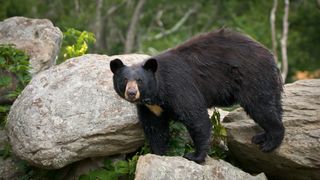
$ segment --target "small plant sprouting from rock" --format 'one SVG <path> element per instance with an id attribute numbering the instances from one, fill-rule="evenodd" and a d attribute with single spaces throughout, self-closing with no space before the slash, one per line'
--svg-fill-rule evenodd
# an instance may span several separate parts
<path id="1" fill-rule="evenodd" d="M 8 44 L 2 44 L 0 47 L 0 122 L 1 126 L 4 126 L 7 114 L 9 111 L 10 107 L 13 102 L 21 92 L 28 83 L 30 81 L 31 77 L 28 71 L 29 69 L 29 56 L 24 52 L 22 50 L 16 49 L 14 45 Z"/>
<path id="2" fill-rule="evenodd" d="M 211 117 L 211 121 L 213 126 L 212 129 L 212 145 L 208 155 L 212 157 L 217 157 L 220 159 L 224 159 L 226 158 L 228 149 L 226 143 L 227 132 L 225 128 L 221 123 L 220 114 L 218 110 L 214 109 L 213 115 Z"/>
<path id="3" fill-rule="evenodd" d="M 59 57 L 58 64 L 70 58 L 80 56 L 86 54 L 88 50 L 89 46 L 94 44 L 96 40 L 94 34 L 90 32 L 85 31 L 81 31 L 72 28 L 68 29 L 67 30 L 67 31 L 63 33 L 64 37 L 63 39 L 62 50 L 63 57 Z"/>

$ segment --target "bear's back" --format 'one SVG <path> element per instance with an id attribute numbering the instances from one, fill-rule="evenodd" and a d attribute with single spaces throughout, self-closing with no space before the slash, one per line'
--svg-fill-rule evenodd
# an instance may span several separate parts
<path id="1" fill-rule="evenodd" d="M 245 89 L 256 89 L 266 83 L 275 88 L 279 88 L 281 84 L 278 71 L 272 55 L 264 46 L 247 36 L 239 33 L 224 29 L 197 36 L 177 47 L 169 50 L 154 57 L 158 61 L 160 68 L 158 73 L 165 84 L 173 78 L 176 79 L 175 83 L 177 87 L 181 87 L 186 83 L 191 85 L 195 84 L 204 96 L 209 100 L 208 105 L 212 102 L 218 103 L 219 97 L 225 97 L 227 103 L 232 99 L 236 99 L 237 93 Z M 217 104 L 225 106 L 230 104 L 223 102 Z"/>

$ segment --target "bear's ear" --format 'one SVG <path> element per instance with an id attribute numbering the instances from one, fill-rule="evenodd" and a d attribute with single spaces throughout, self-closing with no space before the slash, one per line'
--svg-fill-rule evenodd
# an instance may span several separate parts
<path id="1" fill-rule="evenodd" d="M 149 70 L 153 72 L 154 73 L 155 73 L 158 67 L 158 63 L 157 63 L 156 59 L 150 59 L 148 60 L 144 63 L 143 67 L 145 70 Z"/>
<path id="2" fill-rule="evenodd" d="M 119 59 L 115 59 L 110 62 L 110 67 L 111 71 L 115 74 L 117 71 L 119 69 L 125 66 L 121 60 Z"/>

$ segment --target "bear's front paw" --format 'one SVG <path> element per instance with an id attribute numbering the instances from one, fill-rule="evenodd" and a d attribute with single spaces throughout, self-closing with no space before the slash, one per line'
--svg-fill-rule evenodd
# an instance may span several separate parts
<path id="1" fill-rule="evenodd" d="M 204 155 L 198 155 L 194 152 L 190 152 L 192 153 L 188 153 L 183 156 L 185 158 L 191 161 L 193 161 L 199 164 L 204 162 L 205 160 L 206 154 Z"/>

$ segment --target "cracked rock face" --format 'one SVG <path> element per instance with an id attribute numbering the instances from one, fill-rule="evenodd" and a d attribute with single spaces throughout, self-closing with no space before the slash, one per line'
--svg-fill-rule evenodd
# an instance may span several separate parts
<path id="1" fill-rule="evenodd" d="M 239 166 L 250 172 L 265 172 L 267 176 L 276 179 L 319 179 L 320 175 L 320 79 L 314 79 L 312 80 L 303 80 L 294 82 L 294 83 L 285 85 L 283 100 L 283 110 L 284 108 L 283 119 L 284 125 L 286 129 L 285 136 L 282 145 L 278 149 L 271 153 L 262 153 L 257 146 L 251 143 L 251 137 L 256 133 L 262 131 L 246 114 L 241 108 L 228 114 L 224 120 L 224 124 L 228 132 L 228 146 L 231 153 L 239 162 Z"/>
<path id="2" fill-rule="evenodd" d="M 192 161 L 190 161 L 182 157 L 174 157 L 160 156 L 149 154 L 139 157 L 135 174 L 135 180 L 233 180 L 237 179 L 242 180 L 266 180 L 266 176 L 262 173 L 256 176 L 253 176 L 226 162 L 222 160 L 217 160 L 207 157 L 204 165 L 200 165 Z"/>
<path id="3" fill-rule="evenodd" d="M 49 68 L 55 64 L 56 59 L 58 55 L 63 36 L 59 28 L 54 26 L 50 20 L 44 19 L 34 19 L 22 17 L 12 17 L 0 22 L 0 44 L 14 44 L 17 48 L 25 51 L 30 57 L 30 65 L 31 67 L 30 72 L 32 75 L 36 74 L 41 71 Z"/>
<path id="4" fill-rule="evenodd" d="M 143 132 L 138 121 L 135 106 L 118 97 L 113 88 L 112 73 L 109 68 L 109 62 L 116 57 L 120 58 L 127 64 L 137 63 L 149 57 L 145 55 L 121 55 L 117 56 L 95 55 L 87 55 L 79 57 L 70 59 L 64 63 L 39 73 L 32 80 L 26 87 L 14 103 L 9 114 L 6 129 L 14 153 L 21 158 L 36 166 L 47 168 L 60 168 L 71 163 L 88 157 L 101 156 L 105 156 L 124 153 L 133 152 L 143 144 L 144 140 Z"/>

